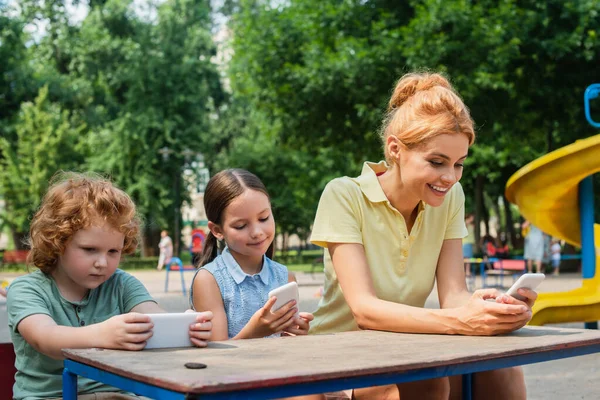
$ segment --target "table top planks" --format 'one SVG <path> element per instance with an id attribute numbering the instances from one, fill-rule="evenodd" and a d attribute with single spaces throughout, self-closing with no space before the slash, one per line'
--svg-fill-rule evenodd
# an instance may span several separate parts
<path id="1" fill-rule="evenodd" d="M 562 328 L 538 327 L 526 327 L 508 335 L 485 337 L 393 333 L 374 331 L 363 331 L 271 339 L 237 340 L 210 343 L 208 348 L 159 349 L 134 352 L 100 349 L 63 349 L 66 358 L 132 379 L 182 393 L 201 394 L 279 386 L 285 384 L 316 382 L 329 379 L 346 378 L 412 371 L 419 369 L 490 360 L 512 356 L 540 353 L 600 344 L 600 331 Z M 190 362 L 207 364 L 207 369 L 188 369 L 183 365 Z"/>

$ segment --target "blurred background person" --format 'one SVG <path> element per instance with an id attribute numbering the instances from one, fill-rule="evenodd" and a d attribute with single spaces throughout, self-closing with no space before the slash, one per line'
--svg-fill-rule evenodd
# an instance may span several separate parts
<path id="1" fill-rule="evenodd" d="M 525 239 L 524 244 L 524 258 L 527 263 L 527 269 L 530 274 L 532 271 L 533 263 L 535 262 L 537 273 L 541 273 L 542 267 L 542 261 L 544 253 L 544 235 L 542 231 L 527 220 L 525 220 L 522 226 L 523 232 L 522 232 Z"/>
<path id="2" fill-rule="evenodd" d="M 162 230 L 161 233 L 161 239 L 158 246 L 160 251 L 157 269 L 160 270 L 168 263 L 173 255 L 173 243 L 166 230 Z"/>

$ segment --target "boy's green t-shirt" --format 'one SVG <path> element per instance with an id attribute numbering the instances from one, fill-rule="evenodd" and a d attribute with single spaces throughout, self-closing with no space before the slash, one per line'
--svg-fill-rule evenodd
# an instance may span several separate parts
<path id="1" fill-rule="evenodd" d="M 38 270 L 32 273 L 15 279 L 9 287 L 7 302 L 9 327 L 16 356 L 16 381 L 13 387 L 13 396 L 15 400 L 29 400 L 62 397 L 62 381 L 63 361 L 53 359 L 35 350 L 19 333 L 18 325 L 24 318 L 36 314 L 47 314 L 59 325 L 76 327 L 103 322 L 111 317 L 129 312 L 140 303 L 154 300 L 140 281 L 126 272 L 118 270 L 105 282 L 95 289 L 91 290 L 86 298 L 80 302 L 70 302 L 62 297 L 52 277 Z M 79 394 L 107 391 L 119 391 L 113 387 L 86 378 L 78 377 L 78 390 Z"/>

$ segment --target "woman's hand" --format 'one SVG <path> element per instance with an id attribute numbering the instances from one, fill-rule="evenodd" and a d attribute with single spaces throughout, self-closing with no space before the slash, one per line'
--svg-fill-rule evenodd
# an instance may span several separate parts
<path id="1" fill-rule="evenodd" d="M 499 291 L 495 289 L 482 289 L 474 292 L 468 303 L 464 306 L 456 310 L 460 313 L 457 317 L 460 327 L 456 333 L 467 335 L 474 335 L 487 336 L 508 333 L 523 327 L 531 318 L 532 314 L 530 305 L 503 294 Z M 532 291 L 528 291 L 524 296 L 528 296 L 528 301 L 535 301 L 536 294 Z M 505 297 L 510 297 L 506 302 L 504 302 Z"/>
<path id="2" fill-rule="evenodd" d="M 212 325 L 213 313 L 210 311 L 206 311 L 204 312 L 200 312 L 196 317 L 196 321 L 194 324 L 190 325 L 189 334 L 191 342 L 197 347 L 206 347 L 209 340 L 210 340 L 212 332 Z"/>
<path id="3" fill-rule="evenodd" d="M 538 296 L 537 292 L 534 291 L 528 288 L 521 288 L 516 292 L 525 298 L 523 301 L 521 301 L 512 296 L 504 294 L 496 298 L 496 302 L 506 304 L 523 304 L 527 306 L 531 310 Z"/>
<path id="4" fill-rule="evenodd" d="M 101 341 L 101 347 L 111 349 L 134 350 L 142 350 L 145 346 L 147 341 L 152 335 L 153 324 L 149 316 L 140 313 L 130 312 L 130 313 L 114 316 L 103 322 L 96 325 L 99 330 L 97 336 Z"/>
<path id="5" fill-rule="evenodd" d="M 300 312 L 298 317 L 294 317 L 294 324 L 290 326 L 290 327 L 286 329 L 286 333 L 290 334 L 290 336 L 307 335 L 310 327 L 310 323 L 315 317 L 310 313 L 304 312 Z"/>
<path id="6" fill-rule="evenodd" d="M 276 297 L 272 297 L 266 301 L 264 306 L 253 315 L 248 323 L 250 329 L 252 333 L 250 337 L 257 338 L 261 338 L 285 331 L 295 322 L 294 316 L 297 311 L 296 302 L 292 301 L 289 302 L 276 311 L 272 311 L 272 308 L 276 301 Z"/>

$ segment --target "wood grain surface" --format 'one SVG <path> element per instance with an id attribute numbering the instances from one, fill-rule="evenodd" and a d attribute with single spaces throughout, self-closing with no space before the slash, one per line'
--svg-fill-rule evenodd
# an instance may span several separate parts
<path id="1" fill-rule="evenodd" d="M 467 362 L 488 360 L 517 355 L 540 353 L 564 349 L 600 344 L 600 331 L 560 328 L 538 327 L 527 327 L 508 335 L 492 337 L 472 337 L 441 335 L 407 334 L 371 331 L 348 332 L 329 335 L 319 335 L 273 339 L 240 340 L 210 343 L 208 348 L 162 349 L 136 352 L 96 349 L 63 350 L 64 357 L 126 377 L 174 391 L 197 394 L 278 386 L 284 384 L 314 382 L 328 379 L 366 376 L 376 374 L 397 373 L 430 367 L 449 366 Z M 208 368 L 196 370 L 184 368 L 184 364 L 189 362 L 205 363 Z"/>

